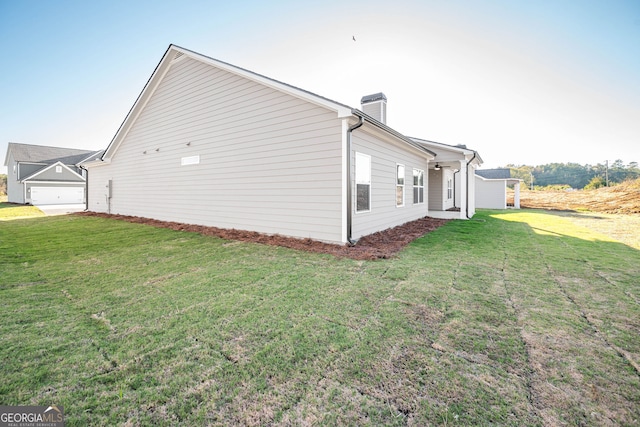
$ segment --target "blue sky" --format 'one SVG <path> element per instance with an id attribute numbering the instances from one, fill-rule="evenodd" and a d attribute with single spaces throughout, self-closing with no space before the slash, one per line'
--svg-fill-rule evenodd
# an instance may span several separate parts
<path id="1" fill-rule="evenodd" d="M 543 0 L 531 1 L 468 0 L 423 1 L 242 1 L 68 1 L 0 0 L 0 155 L 3 159 L 8 141 L 99 150 L 107 146 L 170 43 L 175 44 L 294 85 L 357 108 L 362 96 L 381 91 L 388 97 L 388 124 L 406 135 L 452 144 L 464 144 L 479 151 L 487 168 L 513 164 L 541 164 L 555 162 L 602 163 L 606 160 L 640 161 L 640 1 Z"/>

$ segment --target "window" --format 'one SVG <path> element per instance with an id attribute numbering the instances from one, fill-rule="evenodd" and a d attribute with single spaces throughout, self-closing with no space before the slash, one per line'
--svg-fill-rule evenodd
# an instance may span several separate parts
<path id="1" fill-rule="evenodd" d="M 365 154 L 356 152 L 355 170 L 356 178 L 356 212 L 365 212 L 371 210 L 371 157 Z"/>
<path id="2" fill-rule="evenodd" d="M 452 199 L 453 197 L 453 181 L 450 177 L 447 181 L 447 199 Z"/>
<path id="3" fill-rule="evenodd" d="M 397 164 L 396 169 L 397 169 L 396 180 L 396 207 L 400 207 L 404 206 L 404 189 L 405 173 L 405 169 L 404 165 Z"/>
<path id="4" fill-rule="evenodd" d="M 62 166 L 56 166 L 55 168 L 55 172 L 58 173 L 62 173 Z"/>
<path id="5" fill-rule="evenodd" d="M 424 170 L 414 169 L 413 172 L 413 204 L 420 204 L 424 203 Z"/>

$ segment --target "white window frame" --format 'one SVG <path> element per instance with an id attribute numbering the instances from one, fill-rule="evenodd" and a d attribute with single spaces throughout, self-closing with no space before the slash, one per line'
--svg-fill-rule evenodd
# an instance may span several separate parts
<path id="1" fill-rule="evenodd" d="M 371 212 L 372 200 L 371 169 L 371 156 L 360 152 L 355 152 L 355 182 L 354 184 L 355 188 L 354 195 L 355 211 L 357 214 L 362 213 Z M 358 185 L 368 185 L 368 208 L 360 210 L 358 208 Z M 362 175 L 358 165 L 363 166 L 362 161 L 367 162 L 368 176 L 365 171 L 365 176 Z"/>
<path id="2" fill-rule="evenodd" d="M 395 193 L 396 203 L 396 207 L 405 207 L 405 193 L 406 171 L 406 167 L 402 164 L 396 163 L 396 189 Z M 401 198 L 400 203 L 398 203 L 398 191 L 401 191 Z M 400 168 L 402 168 L 402 176 L 400 176 Z"/>
<path id="3" fill-rule="evenodd" d="M 418 200 L 416 203 L 415 192 L 414 195 L 413 200 L 413 204 L 424 204 L 424 180 L 425 174 L 424 170 L 420 169 L 414 168 L 412 178 L 413 176 L 413 185 L 414 189 L 418 189 Z M 416 186 L 415 176 L 416 178 L 416 172 L 417 172 L 422 175 L 422 185 L 419 184 L 419 176 L 421 175 L 418 175 L 418 183 Z M 420 189 L 422 189 L 422 200 L 420 200 Z"/>
<path id="4" fill-rule="evenodd" d="M 450 200 L 453 198 L 453 180 L 452 178 L 448 178 L 447 181 L 447 199 Z"/>

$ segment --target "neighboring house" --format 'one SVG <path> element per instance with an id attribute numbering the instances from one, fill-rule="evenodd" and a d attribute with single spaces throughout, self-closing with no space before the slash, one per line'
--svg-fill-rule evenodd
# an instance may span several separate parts
<path id="1" fill-rule="evenodd" d="M 85 196 L 86 184 L 85 171 L 81 168 L 82 162 L 93 160 L 102 152 L 66 148 L 14 143 L 9 143 L 5 160 L 5 166 L 7 166 L 7 190 L 8 202 L 14 203 L 40 205 L 63 204 L 80 204 L 85 203 Z"/>
<path id="2" fill-rule="evenodd" d="M 499 169 L 475 170 L 476 192 L 476 207 L 490 209 L 507 209 L 508 207 L 520 209 L 520 179 L 511 178 L 511 170 L 506 168 Z M 513 186 L 514 190 L 514 200 L 512 205 L 508 203 L 507 186 Z"/>
<path id="3" fill-rule="evenodd" d="M 483 162 L 479 154 L 463 145 L 454 146 L 432 141 L 416 138 L 411 139 L 436 153 L 436 161 L 430 163 L 428 174 L 429 216 L 438 218 L 455 219 L 469 219 L 475 214 L 475 187 L 474 172 Z"/>
<path id="4" fill-rule="evenodd" d="M 339 243 L 353 242 L 362 236 L 408 222 L 428 215 L 428 172 L 435 157 L 434 151 L 386 126 L 386 99 L 382 93 L 364 97 L 359 110 L 255 73 L 171 44 L 100 160 L 88 162 L 88 210 L 225 228 L 231 228 Z"/>

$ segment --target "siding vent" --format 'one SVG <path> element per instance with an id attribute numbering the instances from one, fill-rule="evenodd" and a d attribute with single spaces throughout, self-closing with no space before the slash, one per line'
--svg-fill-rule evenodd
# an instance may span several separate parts
<path id="1" fill-rule="evenodd" d="M 174 57 L 174 61 L 178 59 L 184 55 L 185 54 L 181 52 L 177 52 Z"/>
<path id="2" fill-rule="evenodd" d="M 200 157 L 201 156 L 197 155 L 196 156 L 182 157 L 181 160 L 181 164 L 182 166 L 199 164 L 200 162 Z"/>

